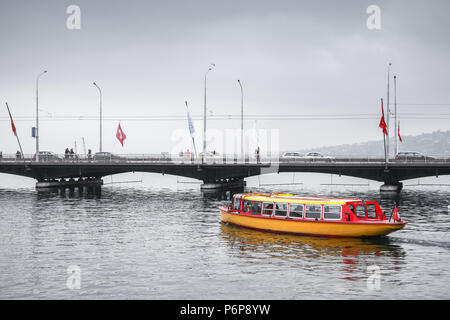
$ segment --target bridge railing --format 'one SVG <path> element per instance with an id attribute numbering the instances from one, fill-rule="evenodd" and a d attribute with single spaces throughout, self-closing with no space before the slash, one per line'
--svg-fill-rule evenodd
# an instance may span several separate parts
<path id="1" fill-rule="evenodd" d="M 191 154 L 170 154 L 166 153 L 156 154 L 117 154 L 105 153 L 92 155 L 76 154 L 58 154 L 51 153 L 40 155 L 39 162 L 64 163 L 87 163 L 91 162 L 100 163 L 159 163 L 200 164 L 204 163 L 211 164 L 274 164 L 278 163 L 283 164 L 308 163 L 385 163 L 384 157 L 374 156 L 363 156 L 361 155 L 349 157 L 338 156 L 334 157 L 313 158 L 301 157 L 292 158 L 278 157 L 264 157 L 258 158 L 254 156 L 246 156 L 244 159 L 233 154 L 228 154 L 222 155 L 218 154 L 214 155 L 208 155 L 205 160 L 200 157 L 195 157 Z M 446 155 L 435 155 L 431 157 L 419 158 L 412 158 L 390 159 L 391 163 L 450 163 L 450 156 Z M 22 162 L 32 163 L 36 161 L 34 154 L 25 154 L 23 158 L 19 155 L 13 154 L 0 154 L 0 162 L 8 163 L 15 162 Z"/>
<path id="2" fill-rule="evenodd" d="M 170 154 L 166 153 L 158 154 L 117 154 L 105 153 L 92 155 L 76 154 L 58 154 L 51 153 L 39 155 L 39 162 L 66 163 L 104 162 L 107 163 L 169 163 L 187 163 L 200 164 L 205 162 L 209 164 L 224 164 L 265 163 L 278 162 L 280 160 L 276 157 L 272 158 L 258 158 L 249 156 L 244 158 L 237 157 L 236 155 L 209 155 L 205 158 L 201 157 L 196 157 L 189 154 Z M 13 154 L 4 154 L 0 156 L 0 162 L 25 162 L 34 163 L 36 159 L 34 154 L 25 154 L 23 158 L 19 155 Z"/>

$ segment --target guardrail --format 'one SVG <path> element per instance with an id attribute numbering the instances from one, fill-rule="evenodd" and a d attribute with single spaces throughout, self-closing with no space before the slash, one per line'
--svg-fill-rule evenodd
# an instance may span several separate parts
<path id="1" fill-rule="evenodd" d="M 204 163 L 209 164 L 274 164 L 278 163 L 283 164 L 312 163 L 382 163 L 386 161 L 381 157 L 362 156 L 346 157 L 322 158 L 291 158 L 275 157 L 269 158 L 265 157 L 258 159 L 255 157 L 249 156 L 245 158 L 241 158 L 234 155 L 222 155 L 208 156 L 204 159 L 192 155 L 180 154 L 175 155 L 165 154 L 115 154 L 105 153 L 101 155 L 57 154 L 41 154 L 38 162 L 65 163 L 87 163 L 91 162 L 120 163 L 169 163 L 200 164 Z M 450 157 L 446 156 L 432 156 L 434 157 L 418 158 L 389 159 L 390 163 L 450 163 Z M 21 162 L 34 163 L 35 159 L 33 154 L 25 154 L 24 159 L 20 155 L 10 154 L 0 154 L 0 162 Z"/>
<path id="2" fill-rule="evenodd" d="M 39 162 L 66 163 L 71 163 L 78 162 L 82 163 L 89 162 L 121 162 L 125 163 L 129 162 L 152 163 L 189 163 L 200 164 L 205 162 L 209 164 L 212 163 L 221 163 L 225 164 L 232 163 L 237 163 L 241 164 L 248 163 L 265 163 L 276 162 L 278 158 L 265 158 L 264 161 L 255 157 L 248 157 L 244 159 L 238 157 L 234 155 L 220 155 L 208 156 L 204 159 L 201 157 L 195 157 L 192 155 L 188 155 L 152 154 L 115 154 L 105 153 L 100 155 L 60 154 L 53 154 L 44 154 L 39 156 Z M 19 155 L 11 154 L 4 154 L 0 156 L 0 162 L 23 162 L 32 163 L 36 161 L 34 155 L 30 154 L 25 154 L 23 158 Z"/>

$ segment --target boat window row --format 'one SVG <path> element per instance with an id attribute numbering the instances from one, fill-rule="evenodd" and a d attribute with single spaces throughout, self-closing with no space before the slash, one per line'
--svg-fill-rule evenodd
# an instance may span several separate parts
<path id="1" fill-rule="evenodd" d="M 376 208 L 375 204 L 367 204 L 365 205 L 361 204 L 359 205 L 348 205 L 349 209 L 359 218 L 365 218 L 365 217 L 374 219 L 378 217 L 377 216 Z"/>
<path id="2" fill-rule="evenodd" d="M 321 219 L 323 211 L 323 219 L 334 220 L 340 220 L 342 216 L 342 207 L 339 205 L 323 205 L 323 209 L 321 204 L 305 204 L 291 203 L 269 202 L 258 201 L 254 200 L 242 199 L 239 198 L 234 201 L 233 209 L 238 212 L 242 201 L 242 212 L 247 214 L 280 217 L 287 217 L 297 219 L 302 219 L 303 217 L 307 219 Z"/>

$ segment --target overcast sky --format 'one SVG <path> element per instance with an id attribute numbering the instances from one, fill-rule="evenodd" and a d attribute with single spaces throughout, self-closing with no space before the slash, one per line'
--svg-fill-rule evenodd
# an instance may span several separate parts
<path id="1" fill-rule="evenodd" d="M 92 83 L 96 81 L 103 91 L 103 150 L 118 153 L 155 153 L 190 148 L 189 140 L 184 144 L 177 140 L 177 131 L 188 133 L 184 100 L 188 101 L 197 133 L 197 149 L 201 149 L 204 77 L 211 62 L 217 64 L 207 77 L 208 115 L 240 115 L 240 90 L 237 79 L 243 82 L 245 114 L 251 117 L 244 122 L 247 129 L 255 126 L 251 116 L 287 116 L 288 120 L 257 120 L 256 128 L 279 131 L 279 149 L 289 150 L 381 139 L 381 131 L 378 127 L 380 112 L 380 97 L 386 99 L 388 62 L 392 62 L 391 73 L 397 75 L 397 91 L 398 111 L 403 136 L 450 129 L 450 120 L 442 114 L 450 114 L 449 1 L 260 1 L 231 0 L 185 1 L 31 1 L 1 0 L 0 5 L 0 152 L 13 154 L 18 148 L 10 127 L 5 102 L 10 104 L 25 153 L 35 153 L 35 140 L 30 136 L 35 114 L 35 84 L 37 75 L 44 70 L 49 70 L 39 81 L 41 127 L 40 136 L 41 149 L 61 153 L 76 141 L 81 154 L 83 136 L 88 147 L 97 152 L 99 143 L 99 93 Z M 78 5 L 81 11 L 80 29 L 69 30 L 65 22 L 71 15 L 65 12 L 70 5 Z M 366 22 L 370 15 L 366 11 L 371 4 L 380 7 L 380 30 L 369 30 Z M 240 120 L 211 120 L 207 127 L 219 130 L 240 129 Z M 119 120 L 127 137 L 123 148 L 114 136 Z M 292 117 L 313 115 L 309 120 Z M 156 116 L 178 118 L 154 120 Z M 357 119 L 334 119 L 352 116 Z"/>

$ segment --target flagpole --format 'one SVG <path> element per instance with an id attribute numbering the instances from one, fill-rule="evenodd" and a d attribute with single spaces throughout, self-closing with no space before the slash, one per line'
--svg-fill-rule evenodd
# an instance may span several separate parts
<path id="1" fill-rule="evenodd" d="M 395 153 L 395 157 L 398 153 L 398 139 L 397 118 L 397 113 L 396 96 L 396 76 L 394 76 L 394 110 L 395 126 L 395 130 L 396 134 L 394 138 L 395 144 L 394 143 Z"/>
<path id="2" fill-rule="evenodd" d="M 388 73 L 387 92 L 387 128 L 388 136 L 386 148 L 387 150 L 387 158 L 386 162 L 389 162 L 389 138 L 390 120 L 390 111 L 389 102 L 390 96 L 389 91 L 390 87 L 389 82 L 390 84 L 390 71 L 391 63 L 389 63 L 388 68 Z"/>
<path id="3" fill-rule="evenodd" d="M 22 159 L 26 159 L 24 157 L 24 155 L 20 142 L 16 129 L 14 130 L 14 134 L 15 134 L 20 150 L 22 155 Z M 13 121 L 11 113 L 7 102 L 6 101 L 6 105 L 12 124 L 13 122 Z M 13 127 L 15 128 L 15 126 Z"/>
<path id="4" fill-rule="evenodd" d="M 388 161 L 386 144 L 386 140 L 384 131 L 382 132 L 383 136 L 384 144 L 385 162 L 385 163 L 387 167 Z M 381 103 L 382 109 L 383 111 L 383 98 L 381 98 Z M 384 114 L 384 111 L 383 112 Z"/>

